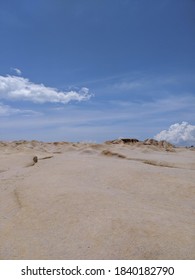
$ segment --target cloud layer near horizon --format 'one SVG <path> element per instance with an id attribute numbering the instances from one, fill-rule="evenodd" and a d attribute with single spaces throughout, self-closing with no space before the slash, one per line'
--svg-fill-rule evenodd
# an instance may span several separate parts
<path id="1" fill-rule="evenodd" d="M 92 96 L 89 93 L 89 89 L 84 87 L 77 91 L 72 90 L 65 92 L 57 90 L 56 88 L 48 87 L 42 84 L 36 84 L 31 82 L 26 78 L 15 76 L 11 76 L 0 76 L 0 99 L 10 100 L 14 100 L 29 101 L 35 103 L 44 103 L 48 102 L 53 103 L 59 103 L 66 104 L 72 101 L 83 101 L 87 100 Z"/>
<path id="2" fill-rule="evenodd" d="M 190 124 L 187 122 L 182 122 L 181 124 L 177 123 L 174 124 L 170 126 L 168 130 L 164 130 L 157 134 L 154 138 L 157 140 L 165 140 L 175 144 L 181 144 L 186 145 L 184 144 L 194 145 L 195 143 L 195 126 Z"/>

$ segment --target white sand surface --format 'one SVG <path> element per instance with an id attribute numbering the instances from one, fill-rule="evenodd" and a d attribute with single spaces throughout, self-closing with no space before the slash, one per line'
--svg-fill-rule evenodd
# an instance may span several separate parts
<path id="1" fill-rule="evenodd" d="M 74 143 L 46 143 L 34 141 L 28 142 L 23 141 L 19 142 L 0 143 L 0 259 L 144 259 L 195 259 L 195 150 L 185 148 L 176 148 L 171 151 L 162 148 L 140 144 L 100 144 Z M 34 156 L 38 157 L 38 162 L 33 161 Z"/>

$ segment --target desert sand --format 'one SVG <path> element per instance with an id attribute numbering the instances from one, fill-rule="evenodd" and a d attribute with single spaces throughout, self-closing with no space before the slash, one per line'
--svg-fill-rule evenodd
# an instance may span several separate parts
<path id="1" fill-rule="evenodd" d="M 109 141 L 102 144 L 57 142 L 49 143 L 34 141 L 15 141 L 11 142 L 0 142 L 0 260 L 19 259 L 111 259 L 195 259 L 195 152 L 194 148 L 174 147 L 164 145 L 158 145 L 150 141 L 144 143 L 140 142 Z"/>

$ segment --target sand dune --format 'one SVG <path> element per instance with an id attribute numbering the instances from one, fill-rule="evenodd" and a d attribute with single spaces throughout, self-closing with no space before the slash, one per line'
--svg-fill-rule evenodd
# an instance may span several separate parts
<path id="1" fill-rule="evenodd" d="M 150 140 L 144 142 L 130 141 L 123 141 L 108 141 L 102 144 L 56 142 L 50 143 L 31 141 L 0 142 L 0 259 L 195 259 L 195 151 L 191 149 L 173 147 L 164 142 L 159 144 Z"/>

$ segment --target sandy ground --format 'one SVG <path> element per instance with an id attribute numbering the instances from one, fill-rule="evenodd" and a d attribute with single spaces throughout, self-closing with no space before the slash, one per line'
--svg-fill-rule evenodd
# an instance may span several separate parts
<path id="1" fill-rule="evenodd" d="M 10 143 L 0 142 L 0 259 L 143 259 L 195 259 L 195 153 L 194 149 L 177 148 L 170 151 L 150 145 L 136 144 L 100 144 L 74 143 L 46 143 L 34 141 L 28 142 L 23 141 Z M 36 155 L 38 162 L 33 159 Z"/>

